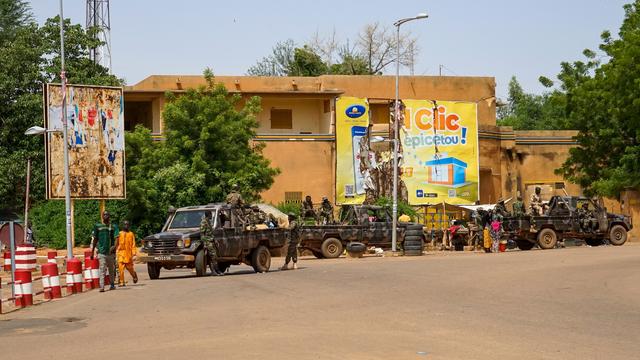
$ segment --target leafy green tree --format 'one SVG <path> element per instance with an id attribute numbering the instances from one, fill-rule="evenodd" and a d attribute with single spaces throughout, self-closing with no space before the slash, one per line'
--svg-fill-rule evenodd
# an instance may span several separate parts
<path id="1" fill-rule="evenodd" d="M 638 85 L 640 78 L 640 0 L 636 0 L 632 3 L 624 6 L 625 17 L 616 40 L 609 31 L 602 32 L 600 49 L 608 61 L 601 64 L 595 52 L 587 50 L 584 54 L 586 58 L 586 62 L 563 63 L 561 73 L 557 76 L 567 97 L 566 107 L 570 124 L 579 131 L 577 138 L 579 146 L 571 149 L 569 157 L 558 172 L 584 188 L 587 193 L 616 197 L 626 188 L 640 189 L 640 89 Z"/>
<path id="2" fill-rule="evenodd" d="M 166 142 L 153 142 L 149 130 L 140 126 L 127 136 L 128 199 L 127 204 L 130 220 L 139 226 L 141 233 L 157 232 L 162 225 L 168 208 L 223 201 L 232 184 L 237 184 L 247 201 L 258 200 L 260 192 L 270 187 L 279 171 L 269 166 L 271 162 L 262 156 L 263 144 L 253 142 L 258 125 L 256 117 L 260 110 L 260 98 L 254 97 L 242 104 L 240 95 L 231 95 L 222 84 L 215 83 L 213 75 L 208 69 L 205 73 L 207 86 L 189 90 L 178 98 L 169 94 L 169 101 L 164 111 Z"/>
<path id="3" fill-rule="evenodd" d="M 565 114 L 565 110 L 566 98 L 564 93 L 560 91 L 549 92 L 542 95 L 531 94 L 525 92 L 515 77 L 512 77 L 509 83 L 509 92 L 508 101 L 506 105 L 498 109 L 498 124 L 502 126 L 511 126 L 517 130 L 555 130 L 570 129 L 570 125 L 567 121 Z M 552 86 L 547 78 L 541 78 L 541 82 L 545 83 Z"/>
<path id="4" fill-rule="evenodd" d="M 59 18 L 49 19 L 41 28 L 34 22 L 29 9 L 25 2 L 16 0 L 0 0 L 0 167 L 0 204 L 5 208 L 16 211 L 23 206 L 26 175 L 26 161 L 28 157 L 33 161 L 31 188 L 32 199 L 35 204 L 44 198 L 45 183 L 44 178 L 44 151 L 43 138 L 39 136 L 24 136 L 24 130 L 35 125 L 42 125 L 42 87 L 45 82 L 60 82 L 59 33 Z M 121 85 L 123 81 L 108 73 L 107 69 L 91 62 L 88 57 L 89 49 L 99 43 L 94 34 L 85 32 L 81 25 L 72 25 L 70 21 L 65 20 L 65 53 L 69 83 L 112 85 Z"/>

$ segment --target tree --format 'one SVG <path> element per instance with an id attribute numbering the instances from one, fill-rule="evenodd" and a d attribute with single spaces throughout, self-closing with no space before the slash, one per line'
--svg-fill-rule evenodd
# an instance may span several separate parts
<path id="1" fill-rule="evenodd" d="M 418 52 L 415 39 L 409 34 L 401 35 L 399 44 L 394 32 L 376 22 L 365 26 L 359 34 L 355 42 L 351 42 L 347 39 L 343 45 L 337 40 L 335 29 L 328 37 L 323 37 L 316 33 L 308 43 L 299 48 L 291 39 L 276 44 L 272 50 L 272 54 L 260 60 L 246 71 L 249 75 L 262 76 L 317 76 L 325 74 L 364 75 L 381 75 L 389 65 L 395 62 L 397 46 L 400 45 L 400 64 L 412 68 Z"/>
<path id="2" fill-rule="evenodd" d="M 24 197 L 27 157 L 33 160 L 33 174 L 31 186 L 32 199 L 36 202 L 44 198 L 44 151 L 43 138 L 38 136 L 24 136 L 24 130 L 35 125 L 42 125 L 42 84 L 60 81 L 59 34 L 59 18 L 49 19 L 41 28 L 33 21 L 29 8 L 23 1 L 0 0 L 0 69 L 0 171 L 3 175 L 0 179 L 0 204 L 5 208 L 16 211 L 22 207 Z M 80 25 L 74 25 L 67 19 L 65 23 L 65 54 L 69 83 L 76 83 L 110 85 L 121 85 L 123 81 L 108 73 L 107 69 L 90 61 L 88 57 L 89 49 L 99 43 L 92 32 L 87 33 Z"/>
<path id="3" fill-rule="evenodd" d="M 542 95 L 531 94 L 525 92 L 515 77 L 512 77 L 509 83 L 509 93 L 507 105 L 498 109 L 498 124 L 502 126 L 511 126 L 517 130 L 553 130 L 570 129 L 570 125 L 567 121 L 565 114 L 565 108 L 566 98 L 565 94 L 559 91 L 548 92 Z M 548 84 L 548 80 L 541 78 L 541 82 Z"/>
<path id="4" fill-rule="evenodd" d="M 247 74 L 255 76 L 288 76 L 291 70 L 291 65 L 294 60 L 294 54 L 296 46 L 293 40 L 289 39 L 285 41 L 276 43 L 272 50 L 272 52 L 269 56 L 265 57 L 248 69 Z"/>
<path id="5" fill-rule="evenodd" d="M 624 6 L 625 17 L 618 34 L 619 38 L 614 40 L 608 31 L 602 32 L 600 50 L 608 61 L 601 64 L 595 52 L 588 50 L 584 52 L 587 62 L 563 63 L 561 72 L 558 76 L 562 89 L 566 94 L 566 109 L 570 122 L 579 132 L 576 138 L 580 146 L 571 149 L 569 158 L 557 172 L 583 187 L 587 193 L 616 197 L 626 188 L 640 189 L 640 99 L 640 88 L 637 84 L 640 80 L 640 38 L 640 0 L 636 0 L 632 3 Z"/>
<path id="6" fill-rule="evenodd" d="M 264 144 L 253 142 L 258 125 L 256 117 L 260 110 L 260 99 L 254 96 L 241 106 L 242 98 L 238 95 L 230 95 L 222 84 L 215 83 L 213 75 L 208 69 L 204 74 L 208 85 L 187 92 L 179 97 L 169 96 L 170 100 L 163 113 L 165 124 L 166 142 L 154 142 L 148 129 L 140 127 L 127 136 L 128 197 L 127 204 L 130 218 L 147 233 L 159 230 L 166 215 L 166 208 L 223 201 L 232 184 L 237 184 L 248 201 L 257 200 L 261 191 L 270 187 L 279 170 L 270 167 L 270 162 L 261 155 Z"/>

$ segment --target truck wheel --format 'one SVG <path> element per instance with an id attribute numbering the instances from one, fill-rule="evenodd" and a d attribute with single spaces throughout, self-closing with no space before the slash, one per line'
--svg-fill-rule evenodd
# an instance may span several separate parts
<path id="1" fill-rule="evenodd" d="M 609 233 L 609 240 L 612 245 L 619 246 L 623 245 L 626 242 L 627 238 L 627 232 L 625 228 L 621 225 L 614 225 L 611 229 Z"/>
<path id="2" fill-rule="evenodd" d="M 517 243 L 517 247 L 521 250 L 528 251 L 526 250 L 531 250 L 535 244 L 529 241 L 525 240 L 519 240 L 515 243 Z"/>
<path id="3" fill-rule="evenodd" d="M 328 238 L 321 244 L 321 249 L 322 255 L 326 258 L 338 258 L 342 254 L 343 250 L 343 246 L 340 240 L 335 238 Z"/>
<path id="4" fill-rule="evenodd" d="M 553 229 L 547 228 L 541 230 L 538 234 L 538 243 L 541 249 L 550 249 L 554 248 L 557 242 L 557 235 L 556 233 Z"/>
<path id="5" fill-rule="evenodd" d="M 257 273 L 263 273 L 268 272 L 270 267 L 271 261 L 271 256 L 269 250 L 264 246 L 260 245 L 253 251 L 251 257 L 253 270 Z"/>
<path id="6" fill-rule="evenodd" d="M 160 264 L 154 263 L 147 263 L 148 274 L 151 280 L 155 280 L 159 278 L 160 274 L 161 267 Z"/>
<path id="7" fill-rule="evenodd" d="M 196 255 L 195 262 L 196 276 L 200 277 L 206 275 L 207 264 L 205 251 L 202 249 L 198 251 Z"/>

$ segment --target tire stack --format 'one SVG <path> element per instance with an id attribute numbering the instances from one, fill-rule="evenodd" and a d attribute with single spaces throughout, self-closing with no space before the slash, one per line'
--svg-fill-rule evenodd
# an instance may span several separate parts
<path id="1" fill-rule="evenodd" d="M 419 224 L 411 224 L 406 226 L 406 228 L 403 245 L 404 253 L 405 256 L 423 256 L 424 238 L 423 225 Z"/>

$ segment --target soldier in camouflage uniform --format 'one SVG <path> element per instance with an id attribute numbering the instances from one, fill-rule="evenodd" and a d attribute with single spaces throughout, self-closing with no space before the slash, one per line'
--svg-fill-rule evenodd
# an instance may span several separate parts
<path id="1" fill-rule="evenodd" d="M 262 211 L 261 211 L 257 205 L 255 205 L 251 207 L 251 211 L 248 215 L 249 223 L 249 225 L 254 231 L 257 227 L 257 225 L 266 223 L 266 214 Z"/>
<path id="2" fill-rule="evenodd" d="M 244 203 L 242 196 L 239 192 L 239 189 L 237 184 L 233 184 L 231 188 L 231 192 L 227 195 L 226 200 L 227 204 L 233 205 L 239 207 L 241 207 Z"/>
<path id="3" fill-rule="evenodd" d="M 212 271 L 213 275 L 220 276 L 224 275 L 219 269 L 217 264 L 218 254 L 218 250 L 217 245 L 213 236 L 213 228 L 209 220 L 210 214 L 202 217 L 200 228 L 200 233 L 201 239 L 204 245 L 207 250 Z"/>
<path id="4" fill-rule="evenodd" d="M 330 202 L 327 197 L 323 197 L 322 201 L 321 206 L 320 214 L 321 224 L 330 224 L 334 222 L 333 206 Z"/>
<path id="5" fill-rule="evenodd" d="M 535 192 L 531 195 L 529 205 L 531 215 L 537 216 L 541 216 L 544 212 L 543 207 L 541 196 L 541 188 L 539 187 L 535 187 Z"/>
<path id="6" fill-rule="evenodd" d="M 293 260 L 293 270 L 297 269 L 297 249 L 300 239 L 300 228 L 297 222 L 293 213 L 288 213 L 289 223 L 289 238 L 288 249 L 284 265 L 282 266 L 281 270 L 288 270 L 288 265 L 290 260 Z"/>
<path id="7" fill-rule="evenodd" d="M 521 196 L 518 196 L 516 201 L 514 202 L 512 206 L 513 216 L 516 217 L 521 217 L 525 215 L 525 209 L 523 201 Z"/>

